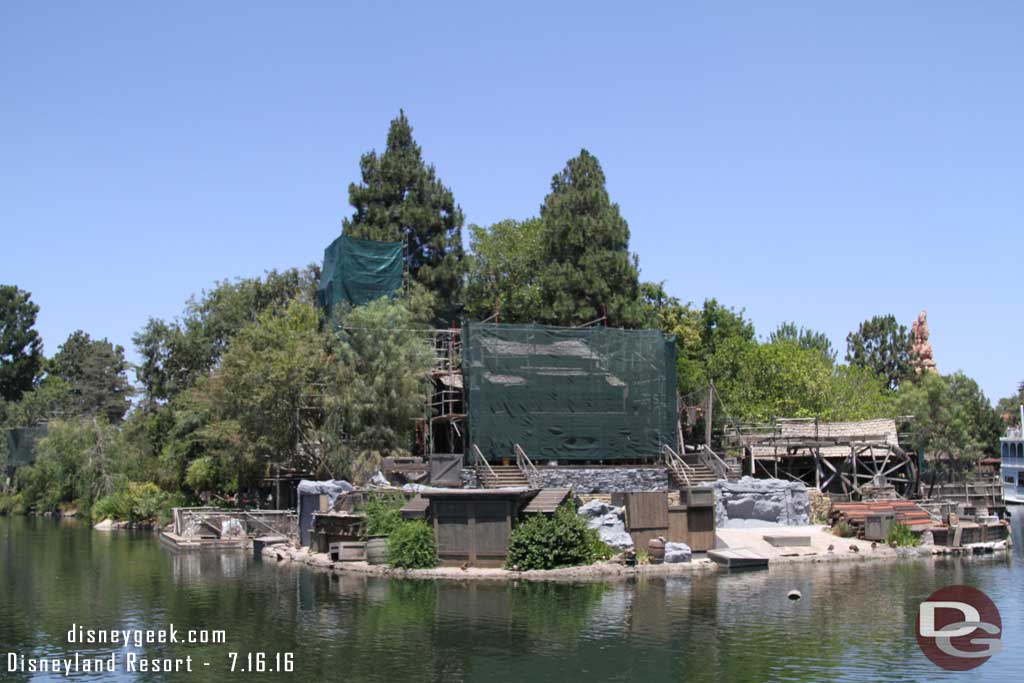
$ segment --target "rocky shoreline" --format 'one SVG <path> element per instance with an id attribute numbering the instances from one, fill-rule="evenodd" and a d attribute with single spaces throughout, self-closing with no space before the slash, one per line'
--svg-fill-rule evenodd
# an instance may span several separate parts
<path id="1" fill-rule="evenodd" d="M 613 561 L 596 563 L 592 565 L 545 570 L 515 571 L 498 568 L 477 568 L 441 567 L 429 569 L 399 569 L 384 565 L 371 565 L 365 562 L 333 562 L 327 554 L 310 552 L 308 548 L 297 548 L 281 544 L 263 548 L 262 560 L 286 564 L 300 564 L 321 571 L 381 576 L 385 577 L 455 581 L 476 580 L 486 581 L 591 582 L 623 581 L 636 578 L 690 575 L 719 571 L 724 569 L 706 557 L 695 557 L 691 562 L 641 565 L 632 567 Z M 770 558 L 772 565 L 809 564 L 922 560 L 951 556 L 973 557 L 977 555 L 1007 552 L 1010 546 L 1005 542 L 984 544 L 958 549 L 934 546 L 892 548 L 885 546 L 852 551 L 853 547 L 858 547 L 865 542 L 849 543 L 849 539 L 834 538 L 837 543 L 844 541 L 849 545 L 838 551 L 793 553 L 779 552 Z"/>

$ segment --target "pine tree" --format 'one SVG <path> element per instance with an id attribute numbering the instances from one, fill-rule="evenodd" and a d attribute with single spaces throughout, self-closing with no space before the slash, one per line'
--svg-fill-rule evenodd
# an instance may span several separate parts
<path id="1" fill-rule="evenodd" d="M 437 178 L 435 168 L 424 163 L 420 148 L 412 137 L 412 128 L 402 110 L 399 116 L 391 122 L 385 151 L 380 156 L 373 151 L 363 155 L 360 162 L 362 184 L 352 183 L 349 188 L 349 200 L 355 211 L 352 217 L 343 222 L 343 232 L 350 237 L 383 241 L 405 241 L 406 264 L 410 276 L 438 295 L 442 305 L 449 306 L 459 301 L 463 271 L 463 250 L 461 233 L 464 217 L 450 190 Z"/>
<path id="2" fill-rule="evenodd" d="M 568 161 L 564 169 L 552 178 L 551 189 L 541 208 L 541 218 L 544 224 L 544 265 L 539 278 L 543 301 L 542 319 L 550 324 L 573 325 L 597 319 L 606 311 L 609 326 L 634 327 L 640 324 L 642 317 L 640 301 L 637 260 L 628 251 L 629 229 L 616 204 L 610 201 L 605 185 L 605 177 L 597 158 L 584 149 L 577 157 Z"/>

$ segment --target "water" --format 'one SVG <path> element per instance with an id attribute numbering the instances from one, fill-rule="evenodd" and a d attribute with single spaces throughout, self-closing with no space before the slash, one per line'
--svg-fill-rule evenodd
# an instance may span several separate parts
<path id="1" fill-rule="evenodd" d="M 0 519 L 0 681 L 59 681 L 62 674 L 7 673 L 7 651 L 34 657 L 74 652 L 92 656 L 111 653 L 110 646 L 68 646 L 66 633 L 73 624 L 94 629 L 161 628 L 172 622 L 178 629 L 224 629 L 227 643 L 214 645 L 148 645 L 131 649 L 148 658 L 193 656 L 193 673 L 75 675 L 74 680 L 157 681 L 285 680 L 426 681 L 593 681 L 600 680 L 857 681 L 1016 680 L 1022 666 L 1024 548 L 1018 523 L 1015 555 L 975 559 L 791 566 L 750 573 L 710 574 L 622 583 L 574 585 L 407 581 L 317 573 L 305 568 L 257 562 L 244 553 L 171 553 L 149 535 L 93 533 L 86 525 L 40 519 Z M 918 603 L 938 587 L 955 583 L 971 584 L 989 593 L 1002 612 L 1005 650 L 974 671 L 956 674 L 940 671 L 918 651 L 913 631 Z M 294 673 L 229 673 L 229 652 L 240 652 L 236 667 L 245 667 L 246 653 L 263 651 L 273 665 L 275 653 L 294 653 Z M 785 594 L 796 587 L 805 599 L 791 603 Z"/>

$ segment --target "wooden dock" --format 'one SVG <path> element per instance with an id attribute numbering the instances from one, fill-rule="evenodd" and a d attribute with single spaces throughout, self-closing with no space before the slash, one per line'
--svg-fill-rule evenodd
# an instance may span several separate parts
<path id="1" fill-rule="evenodd" d="M 769 559 L 756 553 L 749 549 L 745 548 L 731 548 L 729 549 L 723 549 L 709 550 L 706 555 L 718 564 L 731 569 L 746 568 L 767 568 L 769 563 Z"/>

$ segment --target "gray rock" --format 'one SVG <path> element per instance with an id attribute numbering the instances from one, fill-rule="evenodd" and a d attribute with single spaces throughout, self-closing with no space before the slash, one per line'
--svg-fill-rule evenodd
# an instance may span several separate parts
<path id="1" fill-rule="evenodd" d="M 806 525 L 810 523 L 809 511 L 810 507 L 806 486 L 800 482 L 774 479 L 759 479 L 746 476 L 738 481 L 717 481 L 712 484 L 716 494 L 716 524 L 721 527 L 748 526 L 735 523 L 740 520 L 763 524 L 780 525 Z"/>
<path id="2" fill-rule="evenodd" d="M 690 562 L 692 558 L 692 550 L 687 544 L 683 543 L 669 542 L 665 544 L 665 554 L 664 563 L 683 563 Z"/>
<path id="3" fill-rule="evenodd" d="M 579 508 L 578 514 L 587 518 L 598 518 L 603 517 L 608 514 L 615 511 L 616 508 L 600 500 L 592 500 Z"/>

